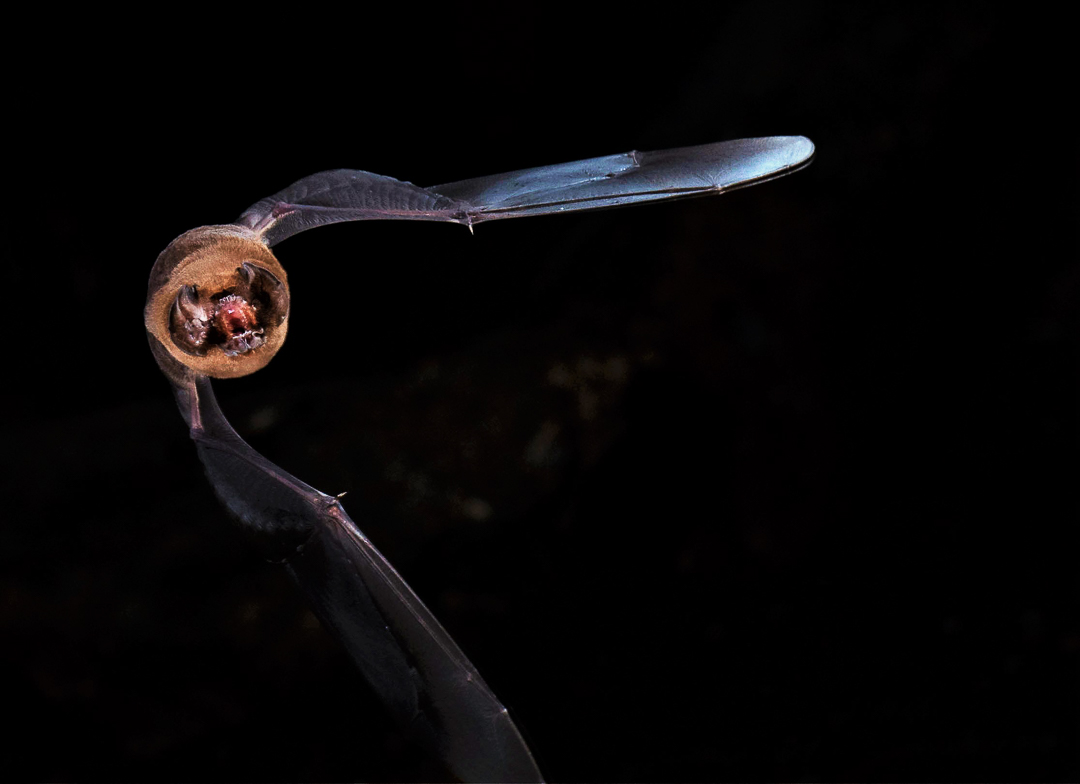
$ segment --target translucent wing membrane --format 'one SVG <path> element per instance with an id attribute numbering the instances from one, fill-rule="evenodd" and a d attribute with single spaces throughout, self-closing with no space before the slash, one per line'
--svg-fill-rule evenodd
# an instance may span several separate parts
<path id="1" fill-rule="evenodd" d="M 810 141 L 802 137 L 772 137 L 741 140 L 654 152 L 633 152 L 467 180 L 433 187 L 430 191 L 470 204 L 476 212 L 475 221 L 611 207 L 717 193 L 762 182 L 794 171 L 810 162 L 814 149 Z"/>
<path id="2" fill-rule="evenodd" d="M 418 220 L 468 223 L 467 206 L 428 190 L 392 178 L 363 171 L 342 169 L 319 173 L 303 178 L 282 191 L 258 202 L 243 213 L 236 223 L 254 229 L 270 247 L 290 236 L 309 229 L 336 222 L 368 220 Z"/>
<path id="3" fill-rule="evenodd" d="M 177 387 L 179 402 L 214 490 L 248 533 L 264 547 L 267 557 L 280 561 L 307 596 L 314 611 L 343 644 L 367 680 L 405 731 L 420 745 L 445 762 L 451 773 L 465 781 L 542 781 L 542 777 L 526 745 L 507 712 L 457 645 L 395 570 L 363 534 L 337 500 L 301 482 L 256 452 L 236 434 L 218 407 L 208 378 L 197 376 L 187 385 Z"/>
<path id="4" fill-rule="evenodd" d="M 269 246 L 301 231 L 334 222 L 381 219 L 444 221 L 471 225 L 489 220 L 604 208 L 718 193 L 763 182 L 798 170 L 811 162 L 815 146 L 805 137 L 772 137 L 734 141 L 654 152 L 634 152 L 465 180 L 427 188 L 362 171 L 338 170 L 313 175 L 250 207 L 237 222 L 259 232 Z"/>

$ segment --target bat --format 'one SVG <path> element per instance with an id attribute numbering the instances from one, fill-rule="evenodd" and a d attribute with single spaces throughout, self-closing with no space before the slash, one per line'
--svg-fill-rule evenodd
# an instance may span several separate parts
<path id="1" fill-rule="evenodd" d="M 216 496 L 269 558 L 282 563 L 326 628 L 342 643 L 372 689 L 412 740 L 442 761 L 450 773 L 464 781 L 543 781 L 538 766 L 511 717 L 452 638 L 347 514 L 339 500 L 305 484 L 252 449 L 232 428 L 217 404 L 210 379 L 244 376 L 265 366 L 282 346 L 287 333 L 290 297 L 286 272 L 269 248 L 302 231 L 336 222 L 367 220 L 422 220 L 463 224 L 471 228 L 484 221 L 624 206 L 727 192 L 792 173 L 812 162 L 815 146 L 805 137 L 767 137 L 653 152 L 633 152 L 467 180 L 427 188 L 359 170 L 335 170 L 312 175 L 249 207 L 233 224 L 198 227 L 179 236 L 159 256 L 150 275 L 144 318 L 152 353 L 173 389 L 177 403 Z"/>

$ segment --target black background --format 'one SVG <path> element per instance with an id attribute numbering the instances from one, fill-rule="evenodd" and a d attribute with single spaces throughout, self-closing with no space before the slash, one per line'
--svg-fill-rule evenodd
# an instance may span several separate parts
<path id="1" fill-rule="evenodd" d="M 39 19 L 11 33 L 31 45 L 9 82 L 8 208 L 5 212 L 5 357 L 0 599 L 5 730 L 3 776 L 20 779 L 283 780 L 431 779 L 442 774 L 404 743 L 339 647 L 321 630 L 284 574 L 249 549 L 213 497 L 141 329 L 146 276 L 159 251 L 194 225 L 229 222 L 251 203 L 316 170 L 358 167 L 425 185 L 598 155 L 763 135 L 804 134 L 817 144 L 817 162 L 792 177 L 715 199 L 486 225 L 342 224 L 303 234 L 278 246 L 294 295 L 289 341 L 264 372 L 217 386 L 225 413 L 259 451 L 325 492 L 348 492 L 345 507 L 445 625 L 512 711 L 550 780 L 1055 780 L 1080 778 L 1080 582 L 1077 578 L 1078 374 L 1077 156 L 1064 22 L 1028 8 L 1004 11 L 752 3 L 601 11 L 522 4 L 423 9 L 252 8 L 238 15 L 161 7 L 155 19 L 102 13 Z"/>

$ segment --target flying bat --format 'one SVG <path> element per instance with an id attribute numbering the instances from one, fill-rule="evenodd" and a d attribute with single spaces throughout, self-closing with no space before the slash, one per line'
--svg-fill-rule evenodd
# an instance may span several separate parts
<path id="1" fill-rule="evenodd" d="M 359 170 L 334 170 L 311 175 L 252 205 L 233 224 L 198 227 L 179 236 L 160 254 L 151 272 L 144 318 L 152 353 L 171 386 L 215 494 L 270 559 L 283 563 L 326 628 L 343 644 L 365 678 L 409 737 L 442 760 L 450 773 L 465 781 L 542 781 L 537 764 L 511 717 L 458 646 L 391 565 L 359 529 L 338 500 L 307 485 L 254 451 L 232 428 L 216 402 L 210 379 L 239 377 L 264 367 L 284 344 L 291 302 L 287 275 L 270 248 L 298 232 L 335 222 L 367 220 L 425 220 L 474 225 L 493 220 L 615 207 L 727 192 L 791 173 L 811 163 L 815 146 L 805 137 L 767 137 L 653 152 L 633 152 L 467 180 L 427 188 Z"/>

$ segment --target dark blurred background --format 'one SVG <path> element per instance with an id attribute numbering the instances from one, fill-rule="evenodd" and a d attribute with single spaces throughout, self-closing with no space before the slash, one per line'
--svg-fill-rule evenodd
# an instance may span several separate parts
<path id="1" fill-rule="evenodd" d="M 605 12 L 527 4 L 453 7 L 449 12 L 253 8 L 240 15 L 169 8 L 154 22 L 95 9 L 26 25 L 27 54 L 9 70 L 9 196 L 3 269 L 6 366 L 0 573 L 5 778 L 47 780 L 417 780 L 443 775 L 409 747 L 279 568 L 258 559 L 215 500 L 144 337 L 140 314 L 150 265 L 171 239 L 193 226 L 232 221 L 250 204 L 319 169 L 357 167 L 426 185 L 586 157 L 765 135 L 805 134 L 817 144 L 817 162 L 795 176 L 711 200 L 483 225 L 343 224 L 303 234 L 277 247 L 293 288 L 292 326 L 283 352 L 260 374 L 216 385 L 225 412 L 256 449 L 324 492 L 348 492 L 345 507 L 450 631 L 518 721 L 552 781 L 821 780 L 1076 780 L 1080 775 L 1080 581 L 1077 577 L 1080 328 L 1075 127 L 1064 118 L 1075 97 L 1064 21 L 1022 9 L 1039 34 L 1003 10 L 740 3 Z"/>

